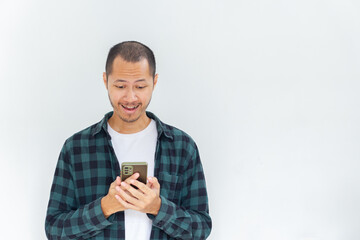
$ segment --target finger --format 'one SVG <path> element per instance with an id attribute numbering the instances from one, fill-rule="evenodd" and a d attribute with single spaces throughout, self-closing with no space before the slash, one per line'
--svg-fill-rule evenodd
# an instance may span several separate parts
<path id="1" fill-rule="evenodd" d="M 136 179 L 141 175 L 137 172 L 132 175 L 132 179 Z"/>
<path id="2" fill-rule="evenodd" d="M 140 176 L 139 173 L 135 173 L 135 174 L 128 178 L 123 182 L 125 182 L 130 185 L 131 183 L 131 181 L 137 181 L 137 178 Z M 138 175 L 135 175 L 136 174 Z"/>
<path id="3" fill-rule="evenodd" d="M 135 173 L 129 177 L 124 180 L 125 181 L 130 181 L 132 179 L 137 179 L 140 175 L 140 174 L 136 172 L 137 173 Z"/>
<path id="4" fill-rule="evenodd" d="M 116 186 L 115 189 L 119 195 L 120 191 L 121 187 L 126 193 L 127 194 L 133 197 L 135 197 L 131 194 L 133 193 L 130 193 L 127 189 L 120 185 L 121 186 Z"/>
<path id="5" fill-rule="evenodd" d="M 123 190 L 127 191 L 129 192 L 131 196 L 135 197 L 137 199 L 143 199 L 144 195 L 142 191 L 139 190 L 134 188 L 130 185 L 124 182 L 121 185 Z"/>
<path id="6" fill-rule="evenodd" d="M 143 183 L 139 181 L 133 179 L 129 181 L 129 185 L 130 184 L 135 186 L 144 193 L 147 194 L 149 191 L 149 187 Z"/>
<path id="7" fill-rule="evenodd" d="M 130 203 L 127 202 L 123 200 L 120 196 L 116 195 L 115 196 L 115 197 L 122 206 L 124 206 L 125 209 L 131 209 L 139 211 L 139 208 Z"/>
<path id="8" fill-rule="evenodd" d="M 136 205 L 138 204 L 138 200 L 135 198 L 129 195 L 123 190 L 122 191 L 121 187 L 119 193 L 121 197 L 122 198 L 127 202 L 133 204 L 131 205 Z"/>
<path id="9" fill-rule="evenodd" d="M 114 194 L 115 199 L 118 195 L 118 197 L 122 197 L 120 193 L 120 188 L 121 187 L 117 186 L 115 187 L 116 191 Z"/>

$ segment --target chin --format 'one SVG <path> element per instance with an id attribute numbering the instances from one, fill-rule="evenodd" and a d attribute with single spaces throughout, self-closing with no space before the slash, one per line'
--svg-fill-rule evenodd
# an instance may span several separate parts
<path id="1" fill-rule="evenodd" d="M 121 114 L 118 114 L 119 118 L 123 121 L 128 123 L 132 123 L 137 121 L 141 116 L 141 114 L 137 116 L 129 116 L 125 115 L 125 116 Z"/>
<path id="2" fill-rule="evenodd" d="M 125 118 L 121 117 L 121 118 L 124 122 L 131 123 L 135 122 L 140 118 Z"/>

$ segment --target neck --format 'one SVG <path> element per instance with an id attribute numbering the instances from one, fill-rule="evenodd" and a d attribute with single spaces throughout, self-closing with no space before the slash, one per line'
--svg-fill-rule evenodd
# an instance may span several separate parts
<path id="1" fill-rule="evenodd" d="M 130 134 L 135 133 L 141 131 L 147 127 L 150 124 L 151 120 L 144 112 L 144 115 L 134 122 L 126 122 L 119 118 L 115 112 L 114 112 L 112 116 L 108 121 L 108 122 L 113 129 L 118 132 L 124 134 Z"/>

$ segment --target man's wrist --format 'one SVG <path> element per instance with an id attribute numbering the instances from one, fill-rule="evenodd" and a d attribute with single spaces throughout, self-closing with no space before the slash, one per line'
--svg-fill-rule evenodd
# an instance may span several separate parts
<path id="1" fill-rule="evenodd" d="M 160 210 L 161 206 L 161 200 L 160 195 L 158 198 L 157 205 L 156 209 L 151 213 L 152 215 L 157 216 Z"/>
<path id="2" fill-rule="evenodd" d="M 107 209 L 108 204 L 107 203 L 108 197 L 107 195 L 105 196 L 101 199 L 101 208 L 105 217 L 106 218 L 107 218 L 112 214 L 108 208 Z"/>

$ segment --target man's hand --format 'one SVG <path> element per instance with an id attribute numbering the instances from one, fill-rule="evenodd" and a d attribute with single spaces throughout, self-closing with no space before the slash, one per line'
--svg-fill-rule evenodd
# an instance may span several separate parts
<path id="1" fill-rule="evenodd" d="M 101 207 L 105 217 L 107 218 L 114 213 L 118 212 L 119 211 L 123 211 L 126 209 L 116 198 L 116 197 L 118 193 L 116 189 L 116 188 L 121 186 L 121 178 L 118 176 L 114 182 L 112 182 L 109 188 L 108 194 L 101 199 Z M 133 179 L 137 179 L 138 176 L 134 176 L 129 177 L 129 180 Z"/>
<path id="2" fill-rule="evenodd" d="M 130 177 L 121 183 L 121 187 L 116 188 L 119 196 L 115 195 L 115 196 L 119 203 L 127 209 L 131 209 L 139 211 L 145 213 L 149 213 L 155 215 L 157 215 L 161 205 L 160 192 L 160 185 L 156 177 L 148 177 L 148 182 L 146 185 L 141 182 L 136 180 L 138 178 Z M 130 185 L 135 185 L 138 189 L 136 189 Z"/>

